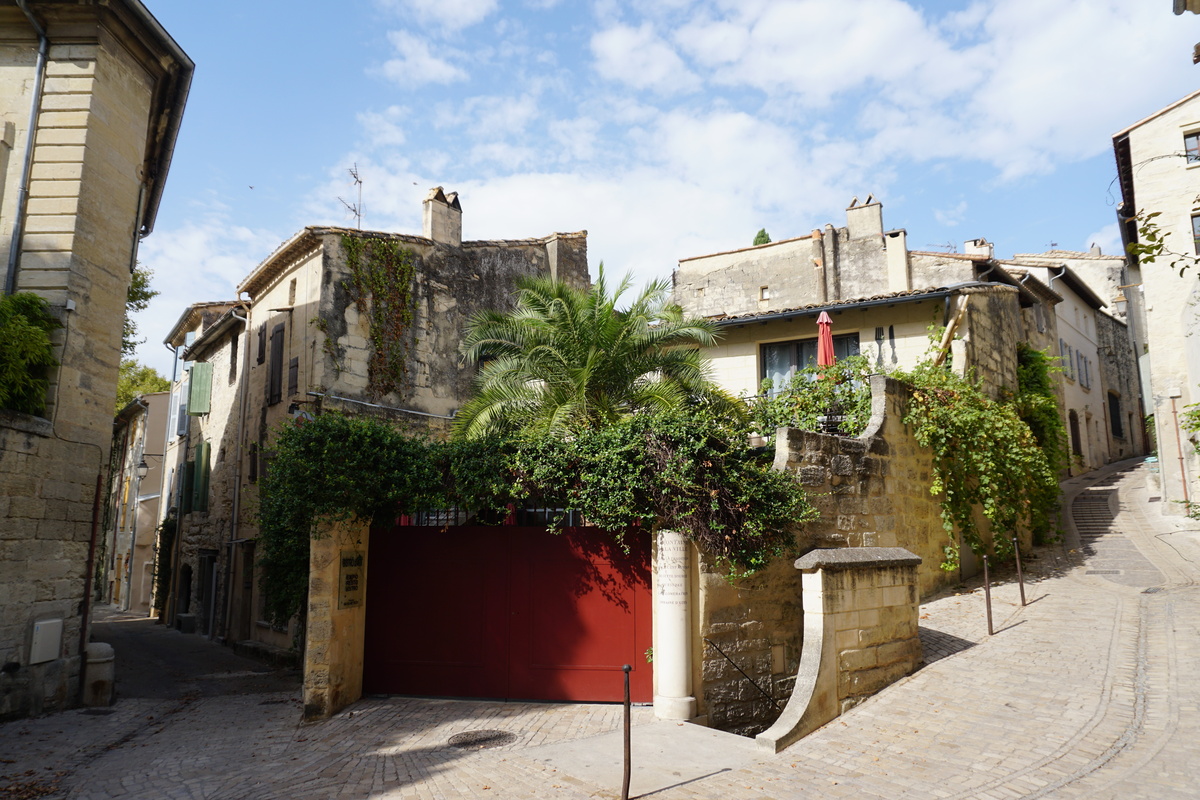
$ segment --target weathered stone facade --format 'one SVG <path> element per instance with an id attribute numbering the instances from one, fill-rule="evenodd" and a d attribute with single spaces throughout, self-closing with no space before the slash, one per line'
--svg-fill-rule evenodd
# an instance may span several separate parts
<path id="1" fill-rule="evenodd" d="M 108 464 L 124 305 L 138 239 L 151 230 L 194 65 L 139 3 L 30 1 L 32 20 L 11 4 L 0 8 L 0 102 L 4 189 L 0 199 L 0 244 L 9 261 L 4 292 L 33 291 L 47 300 L 65 325 L 53 339 L 60 364 L 53 375 L 44 419 L 6 414 L 0 421 L 0 697 L 0 717 L 38 713 L 68 706 L 77 700 L 82 649 L 87 640 L 92 555 L 100 532 L 104 472 Z M 44 76 L 38 74 L 39 44 L 46 47 Z M 30 156 L 26 205 L 24 187 L 26 152 Z"/>
<path id="2" fill-rule="evenodd" d="M 270 468 L 275 430 L 296 416 L 330 410 L 379 416 L 403 428 L 439 437 L 448 435 L 451 418 L 470 392 L 475 370 L 463 364 L 458 353 L 462 330 L 473 316 L 484 311 L 510 309 L 518 276 L 553 275 L 575 286 L 588 285 L 586 232 L 556 234 L 538 239 L 461 242 L 461 206 L 456 196 L 435 188 L 427 199 L 425 236 L 310 226 L 292 237 L 242 281 L 237 292 L 250 298 L 236 314 L 246 317 L 245 327 L 231 315 L 228 304 L 208 304 L 185 314 L 168 340 L 187 360 L 207 364 L 211 375 L 211 408 L 206 414 L 188 413 L 192 423 L 177 462 L 194 461 L 202 443 L 208 443 L 211 459 L 205 510 L 180 511 L 180 533 L 176 550 L 171 621 L 187 606 L 197 629 L 232 642 L 252 641 L 286 650 L 305 638 L 303 631 L 273 627 L 264 617 L 254 566 L 258 480 Z M 410 305 L 402 335 L 403 369 L 393 387 L 371 374 L 373 299 L 356 297 L 348 244 L 373 241 L 395 244 L 411 261 Z M 176 470 L 174 495 L 181 494 Z M 194 342 L 187 341 L 188 330 L 197 334 Z"/>
<path id="3" fill-rule="evenodd" d="M 942 524 L 940 497 L 931 494 L 933 452 L 919 445 L 903 422 L 908 394 L 898 382 L 881 376 L 872 377 L 872 420 L 864 434 L 853 439 L 789 429 L 777 432 L 775 468 L 792 472 L 807 490 L 821 517 L 805 525 L 798 535 L 799 549 L 880 547 L 905 549 L 922 560 L 914 578 L 916 592 L 925 597 L 974 573 L 976 565 L 968 549 L 963 548 L 959 570 L 941 570 L 948 541 Z M 702 565 L 699 578 L 699 640 L 695 646 L 699 707 L 712 726 L 745 734 L 756 734 L 770 724 L 780 711 L 737 670 L 742 669 L 780 705 L 790 696 L 805 645 L 800 574 L 789 564 L 776 564 L 753 577 L 731 584 L 723 576 Z M 704 639 L 709 639 L 732 659 L 735 666 Z M 989 535 L 986 524 L 980 530 L 986 542 Z"/>

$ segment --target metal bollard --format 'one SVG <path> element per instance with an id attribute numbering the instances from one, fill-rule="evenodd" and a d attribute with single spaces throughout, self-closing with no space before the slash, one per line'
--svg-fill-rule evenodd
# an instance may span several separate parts
<path id="1" fill-rule="evenodd" d="M 630 679 L 631 666 L 627 664 L 623 666 L 624 678 L 624 757 L 623 780 L 621 794 L 621 800 L 628 800 L 631 774 L 631 712 Z"/>
<path id="2" fill-rule="evenodd" d="M 994 634 L 991 602 L 990 587 L 989 566 L 988 555 L 982 557 L 983 564 L 986 611 L 989 636 Z"/>
<path id="3" fill-rule="evenodd" d="M 1021 604 L 1023 608 L 1026 604 L 1026 600 L 1023 579 L 1021 560 L 1018 537 L 1014 536 L 1012 540 L 1014 548 L 1016 568 L 1020 592 Z"/>

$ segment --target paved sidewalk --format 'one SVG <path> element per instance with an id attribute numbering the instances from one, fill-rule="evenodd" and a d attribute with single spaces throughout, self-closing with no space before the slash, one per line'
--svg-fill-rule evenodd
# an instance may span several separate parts
<path id="1" fill-rule="evenodd" d="M 1021 607 L 1016 584 L 1003 575 L 992 593 L 996 636 L 987 636 L 982 593 L 974 585 L 923 604 L 920 615 L 928 665 L 776 756 L 754 752 L 741 740 L 696 728 L 655 723 L 649 708 L 635 708 L 633 795 L 656 798 L 1110 798 L 1158 800 L 1200 796 L 1200 587 L 1200 522 L 1161 517 L 1139 466 L 1126 461 L 1067 485 L 1074 526 L 1063 545 L 1039 549 L 1027 564 L 1027 606 Z M 123 699 L 107 715 L 78 711 L 0 726 L 0 797 L 147 798 L 614 798 L 620 791 L 619 706 L 368 698 L 323 724 L 299 726 L 297 691 L 274 691 L 258 677 L 240 693 Z M 451 736 L 472 731 L 496 731 L 509 737 L 462 748 L 450 744 Z M 669 729 L 691 737 L 679 748 Z M 232 663 L 229 684 L 240 679 Z"/>

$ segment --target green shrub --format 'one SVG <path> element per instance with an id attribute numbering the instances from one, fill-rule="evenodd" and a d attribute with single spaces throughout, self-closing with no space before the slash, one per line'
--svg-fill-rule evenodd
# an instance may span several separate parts
<path id="1" fill-rule="evenodd" d="M 27 414 L 39 415 L 44 411 L 51 369 L 59 363 L 54 357 L 50 334 L 61 325 L 51 312 L 45 300 L 33 293 L 19 293 L 0 298 L 0 408 Z"/>

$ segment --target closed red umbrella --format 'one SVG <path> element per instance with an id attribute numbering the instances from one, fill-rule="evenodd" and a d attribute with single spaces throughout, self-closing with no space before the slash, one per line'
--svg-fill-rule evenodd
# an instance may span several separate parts
<path id="1" fill-rule="evenodd" d="M 832 320 L 826 312 L 822 311 L 819 316 L 817 322 L 819 329 L 817 353 L 817 366 L 822 367 L 832 366 L 835 362 L 832 328 Z"/>

